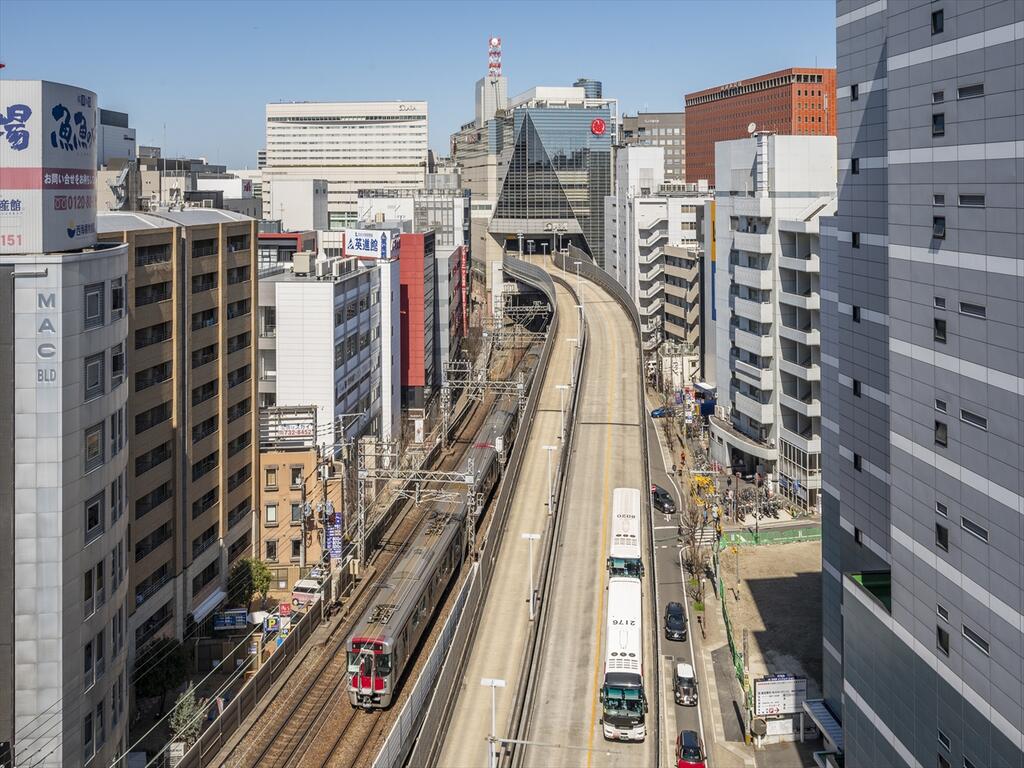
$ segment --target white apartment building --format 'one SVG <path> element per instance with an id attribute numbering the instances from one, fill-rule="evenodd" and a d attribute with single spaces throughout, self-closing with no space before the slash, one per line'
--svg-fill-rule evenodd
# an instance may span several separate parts
<path id="1" fill-rule="evenodd" d="M 366 188 L 416 189 L 423 186 L 427 165 L 428 139 L 428 109 L 426 101 L 387 101 L 383 102 L 293 102 L 266 104 L 266 164 L 263 170 L 263 185 L 282 178 L 314 178 L 326 180 L 328 185 L 328 229 L 338 229 L 354 226 L 357 220 L 357 191 Z"/>
<path id="2" fill-rule="evenodd" d="M 6 385 L 0 389 L 0 608 L 0 649 L 5 661 L 0 666 L 0 710 L 5 740 L 13 742 L 15 764 L 57 767 L 110 765 L 126 745 L 128 681 L 126 639 L 128 612 L 126 481 L 128 458 L 126 431 L 128 314 L 126 301 L 127 245 L 114 243 L 67 253 L 0 256 L 0 378 Z"/>
<path id="3" fill-rule="evenodd" d="M 820 316 L 819 219 L 836 213 L 837 148 L 835 136 L 784 136 L 761 133 L 750 138 L 717 143 L 713 234 L 717 256 L 711 283 L 711 321 L 715 336 L 718 412 L 711 419 L 711 458 L 744 473 L 764 470 L 776 489 L 798 506 L 816 509 L 821 485 Z"/>
<path id="4" fill-rule="evenodd" d="M 308 267 L 300 260 L 262 271 L 259 283 L 258 350 L 258 388 L 261 407 L 313 405 L 317 407 L 318 443 L 329 446 L 369 432 L 387 440 L 400 434 L 401 379 L 400 374 L 399 259 L 381 260 L 364 267 L 354 257 L 310 260 Z"/>

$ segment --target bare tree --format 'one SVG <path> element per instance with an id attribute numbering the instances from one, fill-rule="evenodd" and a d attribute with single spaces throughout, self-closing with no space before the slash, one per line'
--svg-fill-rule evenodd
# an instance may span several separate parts
<path id="1" fill-rule="evenodd" d="M 681 510 L 678 531 L 679 540 L 682 547 L 684 565 L 691 576 L 697 580 L 698 584 L 697 595 L 694 599 L 699 599 L 699 581 L 706 571 L 710 561 L 710 555 L 709 548 L 701 543 L 702 534 L 707 524 L 704 514 L 704 507 L 692 499 L 686 499 Z"/>

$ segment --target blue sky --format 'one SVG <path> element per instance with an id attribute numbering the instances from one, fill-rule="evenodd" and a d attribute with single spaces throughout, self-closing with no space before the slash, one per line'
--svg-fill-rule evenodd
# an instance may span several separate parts
<path id="1" fill-rule="evenodd" d="M 232 167 L 255 166 L 255 151 L 263 145 L 265 103 L 283 100 L 426 99 L 429 103 L 431 148 L 447 155 L 449 134 L 474 116 L 473 83 L 486 72 L 488 36 L 502 36 L 504 69 L 512 95 L 536 85 L 568 85 L 579 76 L 603 80 L 605 95 L 618 98 L 621 112 L 681 110 L 683 93 L 790 66 L 835 66 L 834 7 L 832 0 L 684 0 L 680 2 L 589 1 L 585 2 L 471 0 L 467 2 L 288 2 L 284 0 L 154 0 L 94 1 L 0 0 L 0 76 L 15 79 L 51 79 L 96 90 L 103 107 L 129 112 L 140 143 L 163 145 L 170 155 L 204 156 Z"/>

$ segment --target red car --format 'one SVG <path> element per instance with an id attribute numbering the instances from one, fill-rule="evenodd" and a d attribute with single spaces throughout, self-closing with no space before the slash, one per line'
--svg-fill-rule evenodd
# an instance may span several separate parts
<path id="1" fill-rule="evenodd" d="M 706 768 L 706 755 L 704 751 L 703 744 L 698 733 L 692 730 L 682 730 L 677 738 L 676 750 L 677 768 Z"/>

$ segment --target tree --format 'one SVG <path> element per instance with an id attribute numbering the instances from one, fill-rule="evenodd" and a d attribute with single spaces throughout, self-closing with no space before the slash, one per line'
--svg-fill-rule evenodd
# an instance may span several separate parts
<path id="1" fill-rule="evenodd" d="M 136 659 L 133 676 L 136 693 L 141 698 L 160 697 L 159 711 L 163 711 L 167 693 L 180 687 L 188 678 L 188 654 L 181 642 L 173 638 L 158 638 L 148 643 L 139 653 Z"/>
<path id="2" fill-rule="evenodd" d="M 272 579 L 272 575 L 268 566 L 261 561 L 251 558 L 244 558 L 233 567 L 229 579 L 229 594 L 232 600 L 249 608 L 255 594 L 259 594 L 265 604 Z"/>
<path id="3" fill-rule="evenodd" d="M 709 554 L 708 547 L 700 544 L 701 535 L 707 524 L 704 515 L 704 505 L 691 499 L 684 499 L 683 508 L 680 513 L 679 536 L 683 551 L 683 561 L 691 576 L 698 580 L 704 576 L 709 563 Z M 699 596 L 700 591 L 699 586 L 696 591 Z"/>
<path id="4" fill-rule="evenodd" d="M 172 741 L 184 742 L 186 751 L 197 741 L 201 731 L 204 704 L 198 700 L 195 694 L 194 685 L 190 684 L 186 690 L 180 694 L 170 715 L 169 724 L 172 736 Z"/>

